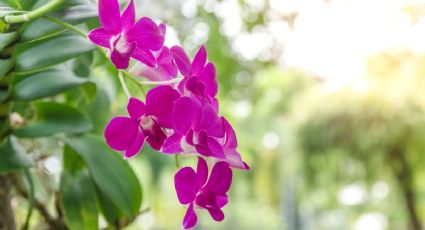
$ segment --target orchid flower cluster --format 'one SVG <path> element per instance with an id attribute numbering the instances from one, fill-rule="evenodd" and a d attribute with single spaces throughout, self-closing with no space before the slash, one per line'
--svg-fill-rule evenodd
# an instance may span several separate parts
<path id="1" fill-rule="evenodd" d="M 190 167 L 184 167 L 177 172 L 174 178 L 175 187 L 178 199 L 181 204 L 188 206 L 183 222 L 183 229 L 189 229 L 195 226 L 197 222 L 196 209 L 206 209 L 215 221 L 221 221 L 225 218 L 222 209 L 228 202 L 228 193 L 232 180 L 232 168 L 248 170 L 248 166 L 242 159 L 237 149 L 238 144 L 234 130 L 228 121 L 219 114 L 219 106 L 217 98 L 218 88 L 215 65 L 207 60 L 207 50 L 201 45 L 192 62 L 182 47 L 176 46 L 169 48 L 164 45 L 164 39 L 167 27 L 163 24 L 157 24 L 146 16 L 136 22 L 134 2 L 132 0 L 121 14 L 118 0 L 99 0 L 99 18 L 101 27 L 93 30 L 88 34 L 88 38 L 97 45 L 108 49 L 108 56 L 116 68 L 120 70 L 129 68 L 130 60 L 133 59 L 137 62 L 130 72 L 135 75 L 157 82 L 159 86 L 153 88 L 147 93 L 145 102 L 130 96 L 127 107 L 128 116 L 114 117 L 106 127 L 104 135 L 109 146 L 116 151 L 122 151 L 125 158 L 130 158 L 138 154 L 144 145 L 146 140 L 153 149 L 168 155 L 180 154 L 198 156 L 198 162 L 196 171 Z M 183 77 L 178 77 L 179 72 Z"/>

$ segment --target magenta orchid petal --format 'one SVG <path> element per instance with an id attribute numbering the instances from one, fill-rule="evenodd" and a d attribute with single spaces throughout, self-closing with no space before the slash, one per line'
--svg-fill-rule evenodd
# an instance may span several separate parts
<path id="1" fill-rule="evenodd" d="M 194 201 L 196 194 L 197 193 L 199 188 L 197 185 L 197 177 L 196 173 L 193 169 L 189 167 L 185 167 L 185 168 L 180 169 L 176 174 L 174 178 L 175 187 L 179 201 L 182 204 L 188 204 Z"/>
<path id="2" fill-rule="evenodd" d="M 207 184 L 206 185 L 203 189 L 203 190 L 221 194 L 225 194 L 230 188 L 230 187 L 232 180 L 232 172 L 230 168 L 229 169 L 229 164 L 225 162 L 219 162 L 214 165 L 214 166 Z"/>
<path id="3" fill-rule="evenodd" d="M 187 210 L 183 220 L 183 229 L 189 229 L 193 227 L 197 224 L 197 216 L 194 209 L 193 204 L 190 204 L 189 208 Z"/>
<path id="4" fill-rule="evenodd" d="M 144 115 L 146 114 L 146 107 L 144 103 L 138 99 L 133 97 L 132 96 L 129 100 L 127 107 L 128 112 L 131 118 L 135 119 L 139 119 L 140 118 Z"/>
<path id="5" fill-rule="evenodd" d="M 124 157 L 126 158 L 130 158 L 134 156 L 138 153 L 140 152 L 140 151 L 143 147 L 145 139 L 145 137 L 142 131 L 140 130 L 137 135 L 136 139 L 134 141 L 131 146 L 124 151 Z"/>
<path id="6" fill-rule="evenodd" d="M 197 180 L 199 184 L 200 187 L 204 186 L 207 180 L 208 176 L 208 167 L 206 162 L 203 158 L 199 157 L 198 157 L 197 174 Z"/>
<path id="7" fill-rule="evenodd" d="M 215 198 L 216 205 L 220 208 L 222 208 L 228 203 L 228 199 L 227 195 L 217 195 Z"/>
<path id="8" fill-rule="evenodd" d="M 216 80 L 216 72 L 215 67 L 212 63 L 208 63 L 199 73 L 199 77 L 198 75 L 199 80 L 205 84 L 206 92 L 210 97 L 214 97 L 217 95 L 218 89 L 218 84 Z"/>
<path id="9" fill-rule="evenodd" d="M 225 217 L 223 211 L 219 208 L 209 208 L 207 209 L 211 216 L 215 221 L 222 221 L 224 218 Z"/>
<path id="10" fill-rule="evenodd" d="M 138 46 L 142 46 L 155 51 L 159 50 L 162 48 L 164 41 L 164 34 L 165 30 L 163 27 L 162 29 L 153 21 L 149 18 L 143 17 L 128 31 L 127 36 L 128 40 L 133 42 L 137 42 Z"/>
<path id="11" fill-rule="evenodd" d="M 177 68 L 174 62 L 173 57 L 171 53 L 168 48 L 164 46 L 161 51 L 158 57 L 157 58 L 157 66 L 153 67 L 151 67 L 147 66 L 142 63 L 138 63 L 138 64 L 135 70 L 135 75 L 145 77 L 150 80 L 153 81 L 161 81 L 170 80 L 176 77 L 177 73 Z"/>
<path id="12" fill-rule="evenodd" d="M 192 125 L 196 115 L 196 111 L 194 103 L 189 97 L 182 97 L 176 100 L 175 99 L 174 106 L 173 117 L 174 131 L 179 134 L 184 135 L 187 133 Z"/>
<path id="13" fill-rule="evenodd" d="M 223 119 L 223 123 L 224 125 L 226 138 L 225 143 L 224 145 L 228 148 L 235 148 L 238 146 L 237 141 L 236 135 L 234 130 L 228 121 L 224 118 Z"/>
<path id="14" fill-rule="evenodd" d="M 194 58 L 192 63 L 191 66 L 192 71 L 192 75 L 196 75 L 204 68 L 207 58 L 207 54 L 206 50 L 204 46 L 201 46 Z"/>
<path id="15" fill-rule="evenodd" d="M 113 34 L 112 34 L 103 28 L 97 28 L 89 32 L 88 37 L 90 41 L 99 46 L 106 48 L 110 48 L 110 41 L 112 38 Z"/>
<path id="16" fill-rule="evenodd" d="M 191 75 L 191 66 L 190 59 L 182 48 L 178 46 L 173 46 L 171 49 L 174 59 L 181 74 L 186 77 L 190 77 Z"/>
<path id="17" fill-rule="evenodd" d="M 218 117 L 217 113 L 212 105 L 208 104 L 204 104 L 202 108 L 202 111 L 201 116 L 195 127 L 196 130 L 205 130 L 209 133 L 207 134 L 217 137 L 223 137 L 224 135 L 224 129 L 222 119 Z"/>
<path id="18" fill-rule="evenodd" d="M 158 86 L 148 92 L 146 99 L 147 107 L 147 114 L 152 116 L 156 121 L 160 125 L 165 128 L 172 128 L 173 124 L 172 115 L 171 111 L 173 111 L 174 101 L 180 97 L 180 93 L 170 86 L 164 85 L 162 86 Z"/>
<path id="19" fill-rule="evenodd" d="M 122 30 L 125 32 L 129 31 L 133 26 L 135 23 L 135 9 L 134 2 L 135 1 L 131 0 L 130 1 L 128 5 L 125 9 L 121 17 L 122 25 Z"/>
<path id="20" fill-rule="evenodd" d="M 109 123 L 106 128 L 104 133 L 107 144 L 113 149 L 118 151 L 122 151 L 127 149 L 133 144 L 139 133 L 139 125 L 138 121 L 130 118 L 124 117 L 114 117 Z"/>
<path id="21" fill-rule="evenodd" d="M 159 125 L 155 123 L 148 129 L 144 129 L 144 132 L 147 137 L 147 139 L 146 141 L 150 144 L 152 148 L 156 150 L 160 150 L 167 137 L 162 129 Z"/>
<path id="22" fill-rule="evenodd" d="M 235 150 L 237 149 L 230 149 L 225 152 L 225 156 L 226 160 L 232 168 L 236 168 L 244 170 L 248 170 L 249 168 L 246 163 L 242 160 L 241 156 L 238 151 Z"/>
<path id="23" fill-rule="evenodd" d="M 219 158 L 225 159 L 226 158 L 224 154 L 223 148 L 222 147 L 214 138 L 210 137 L 208 137 L 207 143 L 210 153 L 209 155 L 214 157 Z"/>
<path id="24" fill-rule="evenodd" d="M 118 0 L 99 0 L 98 4 L 99 18 L 100 23 L 102 27 L 103 28 L 115 34 L 121 33 L 120 32 L 122 28 L 122 24 L 120 14 L 120 7 L 118 3 Z"/>
<path id="25" fill-rule="evenodd" d="M 173 154 L 180 153 L 184 151 L 182 147 L 181 148 L 181 143 L 183 136 L 176 134 L 174 134 L 172 135 L 166 139 L 162 147 L 161 151 L 167 154 Z"/>
<path id="26" fill-rule="evenodd" d="M 156 61 L 155 58 L 151 52 L 151 51 L 148 50 L 144 48 L 138 47 L 136 47 L 133 52 L 131 56 L 135 59 L 147 65 L 148 66 L 153 67 L 156 65 Z"/>
<path id="27" fill-rule="evenodd" d="M 110 57 L 112 62 L 117 69 L 127 69 L 129 65 L 130 59 L 130 55 L 126 54 L 122 54 L 116 50 L 113 50 Z"/>

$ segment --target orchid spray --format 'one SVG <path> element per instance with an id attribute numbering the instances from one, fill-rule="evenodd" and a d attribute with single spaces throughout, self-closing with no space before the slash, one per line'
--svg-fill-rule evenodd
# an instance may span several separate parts
<path id="1" fill-rule="evenodd" d="M 192 61 L 182 47 L 176 46 L 170 48 L 163 46 L 166 29 L 164 24 L 157 24 L 147 17 L 142 18 L 136 22 L 134 4 L 132 0 L 121 14 L 118 0 L 99 0 L 98 10 L 101 27 L 93 30 L 88 34 L 88 38 L 95 44 L 108 50 L 107 55 L 118 70 L 124 70 L 129 68 L 130 60 L 134 59 L 136 63 L 131 69 L 135 75 L 149 79 L 151 83 L 160 85 L 153 88 L 147 93 L 145 102 L 129 95 L 124 84 L 124 87 L 129 97 L 127 108 L 129 117 L 114 117 L 106 127 L 104 135 L 109 146 L 116 151 L 123 152 L 124 158 L 130 158 L 138 154 L 146 141 L 153 149 L 168 155 L 179 155 L 196 156 L 198 160 L 197 170 L 187 167 L 181 168 L 174 177 L 174 181 L 178 199 L 181 204 L 188 206 L 182 225 L 184 229 L 193 228 L 197 223 L 196 210 L 206 210 L 215 221 L 221 221 L 225 218 L 222 209 L 228 202 L 227 192 L 230 188 L 232 180 L 232 168 L 249 170 L 248 166 L 242 159 L 240 154 L 237 150 L 237 141 L 235 133 L 229 122 L 219 114 L 219 104 L 217 98 L 218 86 L 214 64 L 207 59 L 207 51 L 205 47 L 201 46 Z M 209 171 L 207 161 L 211 163 Z"/>

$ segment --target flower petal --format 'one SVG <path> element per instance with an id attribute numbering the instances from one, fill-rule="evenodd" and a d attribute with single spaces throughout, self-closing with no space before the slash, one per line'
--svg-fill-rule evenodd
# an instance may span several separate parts
<path id="1" fill-rule="evenodd" d="M 225 131 L 226 138 L 224 146 L 227 148 L 235 148 L 238 146 L 237 141 L 236 135 L 234 130 L 228 121 L 224 118 L 221 119 L 223 119 L 223 123 Z"/>
<path id="2" fill-rule="evenodd" d="M 224 135 L 224 130 L 223 123 L 222 119 L 218 115 L 215 109 L 211 104 L 207 103 L 204 103 L 202 107 L 202 111 L 201 116 L 199 120 L 195 125 L 195 130 L 206 130 L 209 136 L 219 137 L 223 137 Z"/>
<path id="3" fill-rule="evenodd" d="M 206 47 L 202 45 L 195 56 L 193 60 L 191 65 L 192 71 L 192 75 L 196 76 L 203 68 L 205 65 L 207 57 L 207 53 L 205 48 Z"/>
<path id="4" fill-rule="evenodd" d="M 143 46 L 151 50 L 157 51 L 161 49 L 163 45 L 164 41 L 165 26 L 162 24 L 159 26 L 153 21 L 149 18 L 143 17 L 130 29 L 126 35 L 127 39 L 132 42 L 137 42 L 139 47 Z"/>
<path id="5" fill-rule="evenodd" d="M 182 97 L 174 101 L 173 120 L 173 125 L 174 131 L 178 134 L 185 135 L 188 131 L 194 122 L 194 120 L 196 116 L 196 109 L 193 101 L 188 97 Z"/>
<path id="6" fill-rule="evenodd" d="M 127 69 L 129 65 L 130 59 L 130 55 L 126 54 L 122 54 L 117 51 L 118 50 L 113 50 L 111 54 L 111 60 L 114 65 L 117 69 Z"/>
<path id="7" fill-rule="evenodd" d="M 135 59 L 151 67 L 155 67 L 156 63 L 155 57 L 153 55 L 150 51 L 144 48 L 140 47 L 136 47 L 133 52 L 131 56 Z"/>
<path id="8" fill-rule="evenodd" d="M 174 90 L 171 86 L 165 85 L 161 85 L 163 86 L 158 86 L 152 89 L 147 93 L 146 100 L 146 104 L 147 114 L 153 116 L 160 126 L 167 128 L 172 128 L 173 126 L 172 118 L 174 105 L 174 101 L 180 97 L 179 91 Z"/>
<path id="9" fill-rule="evenodd" d="M 207 142 L 210 154 L 208 155 L 218 158 L 226 159 L 225 158 L 224 152 L 222 147 L 214 138 L 210 137 L 209 136 Z"/>
<path id="10" fill-rule="evenodd" d="M 249 166 L 242 160 L 241 156 L 237 150 L 235 149 L 229 149 L 225 151 L 225 155 L 226 161 L 227 162 L 229 163 L 230 167 L 245 170 L 249 170 Z"/>
<path id="11" fill-rule="evenodd" d="M 198 158 L 197 172 L 197 176 L 199 184 L 200 187 L 204 186 L 207 180 L 208 176 L 208 167 L 206 162 L 203 158 L 199 157 Z"/>
<path id="12" fill-rule="evenodd" d="M 99 18 L 100 23 L 103 28 L 115 34 L 120 33 L 122 28 L 122 24 L 120 14 L 120 8 L 117 0 L 99 0 L 98 4 Z"/>
<path id="13" fill-rule="evenodd" d="M 183 220 L 183 229 L 189 229 L 194 227 L 197 223 L 197 216 L 194 209 L 193 204 L 190 204 L 189 208 L 187 210 Z"/>
<path id="14" fill-rule="evenodd" d="M 102 28 L 96 28 L 88 33 L 88 39 L 94 43 L 95 44 L 102 47 L 110 49 L 110 41 L 112 38 L 113 34 Z"/>
<path id="15" fill-rule="evenodd" d="M 190 77 L 191 75 L 191 66 L 190 59 L 182 48 L 178 46 L 173 46 L 171 49 L 174 59 L 181 74 L 186 77 Z"/>
<path id="16" fill-rule="evenodd" d="M 146 114 L 146 107 L 144 103 L 138 99 L 133 97 L 132 96 L 129 100 L 127 107 L 127 110 L 131 118 L 135 119 L 139 119 L 144 115 Z"/>
<path id="17" fill-rule="evenodd" d="M 214 166 L 207 184 L 202 190 L 205 191 L 212 192 L 220 194 L 225 194 L 230 188 L 230 187 L 232 180 L 232 172 L 230 168 L 229 169 L 229 164 L 225 162 L 219 162 L 214 165 Z"/>
<path id="18" fill-rule="evenodd" d="M 118 151 L 123 151 L 130 147 L 134 142 L 137 137 L 139 130 L 139 123 L 135 120 L 130 118 L 124 117 L 115 117 L 110 121 L 105 130 L 104 134 L 106 141 L 111 148 Z"/>
<path id="19" fill-rule="evenodd" d="M 168 48 L 164 46 L 160 53 L 160 54 L 157 58 L 157 67 L 149 67 L 142 63 L 137 63 L 135 68 L 132 68 L 132 71 L 135 75 L 145 77 L 152 81 L 161 81 L 170 80 L 176 77 L 177 73 L 177 68 L 174 62 L 173 57 L 171 53 Z"/>
<path id="20" fill-rule="evenodd" d="M 166 139 L 162 147 L 161 152 L 168 154 L 173 154 L 180 153 L 184 151 L 182 147 L 181 146 L 181 141 L 183 137 L 183 136 L 176 134 L 174 134 L 172 135 Z"/>
<path id="21" fill-rule="evenodd" d="M 128 4 L 123 13 L 121 17 L 122 25 L 122 30 L 125 32 L 129 31 L 133 26 L 135 23 L 135 12 L 134 1 L 132 0 L 130 0 L 129 4 Z"/>
<path id="22" fill-rule="evenodd" d="M 194 201 L 196 194 L 197 193 L 199 188 L 197 182 L 197 176 L 195 172 L 192 168 L 188 167 L 184 167 L 178 171 L 174 177 L 174 182 L 177 195 L 180 203 L 183 204 L 188 204 Z"/>
<path id="23" fill-rule="evenodd" d="M 134 156 L 138 153 L 139 153 L 143 146 L 144 145 L 145 137 L 142 131 L 143 130 L 139 130 L 139 131 L 136 138 L 133 143 L 129 148 L 125 150 L 124 155 L 124 156 L 126 159 L 130 158 Z"/>
<path id="24" fill-rule="evenodd" d="M 211 216 L 215 221 L 222 221 L 224 218 L 225 217 L 223 211 L 219 208 L 209 208 L 207 209 Z"/>
<path id="25" fill-rule="evenodd" d="M 217 95 L 218 89 L 218 84 L 216 78 L 216 72 L 215 67 L 212 63 L 208 63 L 199 73 L 198 79 L 205 84 L 205 90 L 208 95 L 212 97 L 214 97 Z"/>
<path id="26" fill-rule="evenodd" d="M 164 132 L 159 125 L 155 123 L 149 130 L 145 129 L 144 132 L 147 137 L 147 141 L 153 149 L 157 150 L 161 149 L 161 148 L 167 137 L 166 136 Z"/>

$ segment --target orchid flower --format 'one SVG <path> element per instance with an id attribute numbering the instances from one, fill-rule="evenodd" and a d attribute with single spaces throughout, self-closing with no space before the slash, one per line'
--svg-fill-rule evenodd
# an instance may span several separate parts
<path id="1" fill-rule="evenodd" d="M 125 158 L 129 158 L 134 156 L 140 151 L 144 144 L 145 139 L 155 149 L 159 150 L 166 138 L 166 135 L 162 129 L 162 127 L 169 128 L 172 126 L 171 118 L 167 111 L 172 110 L 174 100 L 179 97 L 179 93 L 169 86 L 159 86 L 149 91 L 146 100 L 146 105 L 141 101 L 135 98 L 130 98 L 128 104 L 127 109 L 130 117 L 116 117 L 111 120 L 107 126 L 104 133 L 106 141 L 111 148 L 118 151 L 124 151 Z"/>
<path id="2" fill-rule="evenodd" d="M 205 47 L 201 46 L 194 58 L 192 62 L 190 60 L 188 56 L 182 48 L 178 46 L 171 47 L 171 49 L 174 59 L 180 72 L 185 78 L 179 83 L 178 87 L 181 92 L 185 95 L 190 95 L 190 94 L 203 97 L 203 98 L 207 99 L 206 101 L 211 103 L 217 105 L 215 98 L 217 94 L 218 90 L 218 84 L 216 80 L 216 72 L 214 64 L 210 62 L 207 63 L 207 53 Z"/>
<path id="3" fill-rule="evenodd" d="M 158 64 L 154 67 L 149 66 L 143 63 L 138 63 L 131 69 L 130 73 L 134 74 L 135 76 L 139 76 L 144 77 L 152 81 L 164 81 L 174 79 L 177 75 L 177 68 L 174 62 L 173 56 L 168 47 L 164 46 L 158 54 L 156 58 Z"/>
<path id="4" fill-rule="evenodd" d="M 152 52 L 160 50 L 163 46 L 165 33 L 165 24 L 156 25 L 151 19 L 146 17 L 142 18 L 136 23 L 135 20 L 135 9 L 133 0 L 131 0 L 121 15 L 120 11 L 120 7 L 117 0 L 99 0 L 98 4 L 99 18 L 101 26 L 89 32 L 88 37 L 91 41 L 97 45 L 109 49 L 108 54 L 112 62 L 117 69 L 127 69 L 131 57 L 152 67 L 156 66 L 156 60 Z"/>
<path id="5" fill-rule="evenodd" d="M 215 221 L 222 221 L 224 218 L 224 214 L 221 209 L 227 204 L 228 200 L 227 192 L 229 191 L 232 180 L 232 172 L 227 162 L 217 162 L 214 166 L 209 177 L 208 176 L 208 167 L 206 162 L 203 158 L 199 158 L 196 173 L 192 168 L 188 167 L 183 168 L 178 171 L 174 178 L 175 187 L 179 201 L 182 205 L 189 205 L 183 220 L 183 229 L 189 229 L 193 227 L 197 224 L 197 217 L 195 209 L 206 209 Z"/>
<path id="6" fill-rule="evenodd" d="M 185 152 L 188 153 L 198 153 L 204 156 L 210 156 L 220 158 L 225 158 L 223 149 L 217 139 L 224 137 L 224 129 L 223 122 L 213 106 L 207 103 L 202 103 L 193 98 L 185 96 L 178 99 L 174 102 L 173 118 L 173 128 L 174 132 L 165 142 L 162 148 L 163 152 L 172 154 Z"/>

